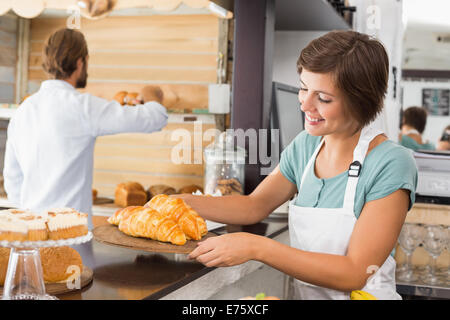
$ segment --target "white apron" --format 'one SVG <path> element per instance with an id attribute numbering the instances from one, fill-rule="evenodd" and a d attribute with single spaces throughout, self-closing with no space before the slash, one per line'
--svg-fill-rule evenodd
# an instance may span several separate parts
<path id="1" fill-rule="evenodd" d="M 289 204 L 289 229 L 291 246 L 306 251 L 340 255 L 346 255 L 348 246 L 356 220 L 354 213 L 354 206 L 355 194 L 361 168 L 371 140 L 382 132 L 370 127 L 364 127 L 354 152 L 353 161 L 349 169 L 349 174 L 345 192 L 343 208 L 319 208 L 303 207 L 294 205 L 295 199 Z M 402 299 L 396 292 L 395 271 L 396 262 L 390 254 L 387 259 L 381 267 L 372 266 L 368 267 L 368 274 L 372 274 L 363 290 L 372 294 L 379 299 L 394 300 Z M 350 299 L 350 292 L 344 292 L 320 287 L 294 279 L 294 291 L 296 299 L 307 300 L 337 299 L 341 300 Z M 303 181 L 308 170 L 313 170 L 316 157 L 323 143 L 323 138 L 308 163 L 302 176 L 299 196 L 303 185 Z"/>

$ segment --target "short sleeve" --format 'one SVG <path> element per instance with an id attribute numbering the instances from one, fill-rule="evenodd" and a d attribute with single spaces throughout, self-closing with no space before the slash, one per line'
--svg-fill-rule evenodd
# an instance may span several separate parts
<path id="1" fill-rule="evenodd" d="M 297 135 L 286 148 L 282 151 L 279 165 L 281 173 L 291 182 L 296 185 L 297 185 L 296 177 L 300 169 L 300 164 L 301 160 L 300 158 L 302 154 L 301 147 L 305 145 L 306 135 L 306 131 L 303 131 Z"/>
<path id="2" fill-rule="evenodd" d="M 366 202 L 383 198 L 400 189 L 404 189 L 410 191 L 410 202 L 408 210 L 410 210 L 414 203 L 418 177 L 418 173 L 416 163 L 410 150 L 401 146 L 399 146 L 387 154 L 377 175 L 374 182 L 366 196 Z"/>

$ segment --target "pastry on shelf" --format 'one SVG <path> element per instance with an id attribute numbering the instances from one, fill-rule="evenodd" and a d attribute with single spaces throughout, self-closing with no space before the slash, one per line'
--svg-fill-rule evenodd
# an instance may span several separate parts
<path id="1" fill-rule="evenodd" d="M 189 239 L 198 240 L 207 233 L 207 227 L 204 219 L 181 199 L 177 198 L 173 198 L 163 194 L 164 195 L 158 195 L 152 198 L 145 206 L 154 209 L 175 220 Z"/>
<path id="2" fill-rule="evenodd" d="M 139 104 L 138 97 L 139 94 L 135 92 L 128 92 L 124 100 L 125 103 L 129 106 L 136 106 L 134 105 Z"/>
<path id="3" fill-rule="evenodd" d="M 98 191 L 96 189 L 92 189 L 92 196 L 93 202 L 97 199 L 98 195 Z"/>
<path id="4" fill-rule="evenodd" d="M 115 198 L 114 203 L 120 207 L 135 206 L 142 206 L 146 203 L 147 199 L 147 194 L 143 186 L 136 182 L 125 182 L 117 185 L 115 191 Z"/>
<path id="5" fill-rule="evenodd" d="M 115 100 L 122 105 L 126 104 L 125 103 L 125 97 L 127 96 L 128 92 L 126 91 L 121 91 L 117 93 L 116 94 L 113 99 Z"/>
<path id="6" fill-rule="evenodd" d="M 186 236 L 176 222 L 169 217 L 151 208 L 139 207 L 127 211 L 122 217 L 118 226 L 119 230 L 128 235 L 136 237 L 140 237 L 151 238 L 149 239 L 165 242 L 169 242 L 176 245 L 184 245 L 186 242 Z"/>
<path id="7" fill-rule="evenodd" d="M 148 192 L 148 198 L 149 200 L 153 198 L 155 196 L 161 194 L 166 194 L 168 195 L 175 194 L 177 193 L 175 189 L 172 187 L 165 185 L 162 184 L 158 185 L 154 185 L 149 187 Z"/>
<path id="8" fill-rule="evenodd" d="M 196 192 L 197 191 L 201 191 L 199 192 L 203 193 L 203 188 L 197 185 L 188 185 L 179 189 L 178 192 L 180 194 L 191 194 Z"/>

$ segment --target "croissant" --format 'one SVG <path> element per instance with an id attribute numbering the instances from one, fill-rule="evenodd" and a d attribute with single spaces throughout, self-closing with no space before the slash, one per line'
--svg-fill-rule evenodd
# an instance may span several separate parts
<path id="1" fill-rule="evenodd" d="M 118 210 L 111 216 L 106 220 L 111 224 L 116 225 L 118 226 L 123 216 L 129 215 L 130 211 L 134 210 L 132 209 L 141 208 L 138 206 L 129 206 Z"/>
<path id="2" fill-rule="evenodd" d="M 170 218 L 150 208 L 139 207 L 127 211 L 125 215 L 123 215 L 118 227 L 120 231 L 132 236 L 149 238 L 155 240 L 165 242 L 169 242 L 176 245 L 184 245 L 186 242 L 186 236 L 176 222 Z"/>
<path id="3" fill-rule="evenodd" d="M 152 198 L 145 206 L 158 211 L 176 221 L 188 238 L 195 240 L 200 240 L 202 236 L 207 233 L 207 228 L 206 223 L 203 218 L 199 216 L 197 212 L 196 212 L 181 199 L 169 197 L 163 193 Z"/>

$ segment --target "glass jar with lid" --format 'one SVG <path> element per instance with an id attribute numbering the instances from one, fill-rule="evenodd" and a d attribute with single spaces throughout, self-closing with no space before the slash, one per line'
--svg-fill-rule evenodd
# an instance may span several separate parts
<path id="1" fill-rule="evenodd" d="M 204 192 L 206 194 L 217 195 L 227 195 L 244 194 L 245 162 L 246 153 L 245 149 L 234 145 L 234 135 L 228 132 L 222 132 L 216 140 L 215 142 L 207 146 L 204 151 L 205 159 Z"/>

